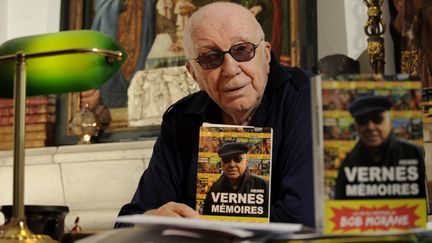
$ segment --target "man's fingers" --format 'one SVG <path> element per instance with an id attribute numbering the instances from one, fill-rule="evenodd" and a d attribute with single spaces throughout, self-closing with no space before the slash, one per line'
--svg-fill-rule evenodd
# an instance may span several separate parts
<path id="1" fill-rule="evenodd" d="M 178 204 L 177 206 L 176 204 L 175 210 L 177 214 L 183 217 L 190 217 L 194 218 L 199 217 L 199 214 L 194 210 L 188 206 L 184 204 Z"/>
<path id="2" fill-rule="evenodd" d="M 144 213 L 146 215 L 162 216 L 177 217 L 181 217 L 180 215 L 173 211 L 163 206 L 157 209 L 149 210 Z"/>
<path id="3" fill-rule="evenodd" d="M 190 207 L 186 205 L 181 203 L 170 202 L 166 204 L 157 209 L 147 211 L 145 214 L 152 215 L 164 216 L 179 217 L 199 217 L 199 214 L 194 210 Z"/>

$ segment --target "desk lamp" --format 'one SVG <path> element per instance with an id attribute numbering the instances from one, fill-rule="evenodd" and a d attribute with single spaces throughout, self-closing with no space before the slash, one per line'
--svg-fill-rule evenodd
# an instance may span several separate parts
<path id="1" fill-rule="evenodd" d="M 56 242 L 46 235 L 35 235 L 27 228 L 24 211 L 24 165 L 25 149 L 25 96 L 42 95 L 82 91 L 97 88 L 115 73 L 127 57 L 125 50 L 110 37 L 100 32 L 87 30 L 77 30 L 22 37 L 10 40 L 0 45 L 0 97 L 14 97 L 14 140 L 13 163 L 13 199 L 12 218 L 4 227 L 3 232 L 0 232 L 0 243 L 7 242 Z"/>

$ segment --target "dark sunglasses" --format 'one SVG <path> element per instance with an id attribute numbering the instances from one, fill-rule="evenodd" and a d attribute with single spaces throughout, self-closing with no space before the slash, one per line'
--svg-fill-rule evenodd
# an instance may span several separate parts
<path id="1" fill-rule="evenodd" d="M 256 45 L 250 42 L 241 43 L 234 45 L 227 51 L 215 50 L 202 53 L 195 59 L 194 59 L 204 70 L 208 70 L 216 68 L 223 64 L 225 54 L 228 53 L 238 62 L 245 62 L 251 60 L 255 55 L 255 51 L 259 44 L 261 43 L 262 39 Z"/>
<path id="2" fill-rule="evenodd" d="M 376 124 L 380 124 L 383 122 L 384 118 L 382 114 L 380 113 L 374 113 L 372 114 L 363 116 L 359 116 L 355 118 L 356 123 L 361 126 L 365 125 L 369 123 L 369 121 L 371 121 Z"/>
<path id="3" fill-rule="evenodd" d="M 225 163 L 230 163 L 232 159 L 235 163 L 240 163 L 242 160 L 243 159 L 241 155 L 239 154 L 234 154 L 236 155 L 225 156 L 221 158 L 222 162 Z"/>

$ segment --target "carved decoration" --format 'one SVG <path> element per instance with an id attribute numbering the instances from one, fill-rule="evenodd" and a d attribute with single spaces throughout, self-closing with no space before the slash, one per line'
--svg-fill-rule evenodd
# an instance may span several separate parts
<path id="1" fill-rule="evenodd" d="M 419 53 L 415 50 L 411 50 L 413 51 L 401 51 L 401 72 L 404 73 L 410 74 L 414 76 L 418 76 L 419 74 L 420 66 Z"/>
<path id="2" fill-rule="evenodd" d="M 394 38 L 399 41 L 401 53 L 401 71 L 409 74 L 421 77 L 424 88 L 428 87 L 428 88 L 432 87 L 432 47 L 431 43 L 432 31 L 432 0 L 393 0 L 393 5 L 397 12 L 393 22 L 393 26 L 400 36 L 398 40 L 398 35 L 394 34 Z M 412 63 L 403 63 L 406 61 L 416 61 L 415 65 Z M 413 68 L 411 69 L 404 70 L 402 66 Z M 404 57 L 403 51 L 409 57 Z M 414 52 L 418 56 L 414 57 Z"/>
<path id="3" fill-rule="evenodd" d="M 386 27 L 384 21 L 381 17 L 382 12 L 381 9 L 384 0 L 363 0 L 364 4 L 368 7 L 368 19 L 366 24 L 364 27 L 365 32 L 368 37 L 368 49 L 369 59 L 372 69 L 375 73 L 384 73 L 384 63 L 385 65 L 384 57 L 385 53 L 384 48 L 384 38 L 381 36 L 384 34 Z"/>
<path id="4" fill-rule="evenodd" d="M 199 90 L 198 84 L 192 78 L 184 66 L 180 66 L 174 67 L 153 69 L 138 71 L 134 76 L 128 89 L 128 108 L 129 126 L 143 126 L 158 125 L 161 123 L 163 114 L 168 107 L 183 97 Z"/>

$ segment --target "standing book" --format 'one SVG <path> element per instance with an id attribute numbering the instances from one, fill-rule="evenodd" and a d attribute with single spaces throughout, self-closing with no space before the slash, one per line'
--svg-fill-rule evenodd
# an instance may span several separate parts
<path id="1" fill-rule="evenodd" d="M 401 76 L 386 77 L 379 79 L 373 76 L 349 76 L 336 80 L 322 80 L 318 75 L 312 86 L 313 132 L 316 219 L 317 229 L 325 234 L 344 234 L 406 231 L 415 228 L 425 228 L 427 214 L 425 184 L 425 176 L 422 129 L 422 115 L 421 106 L 422 96 L 421 81 L 405 79 Z"/>
<path id="2" fill-rule="evenodd" d="M 249 126 L 235 126 L 204 123 L 200 130 L 197 178 L 196 209 L 202 218 L 222 220 L 257 222 L 269 222 L 269 215 L 271 164 L 272 128 L 260 128 Z"/>

